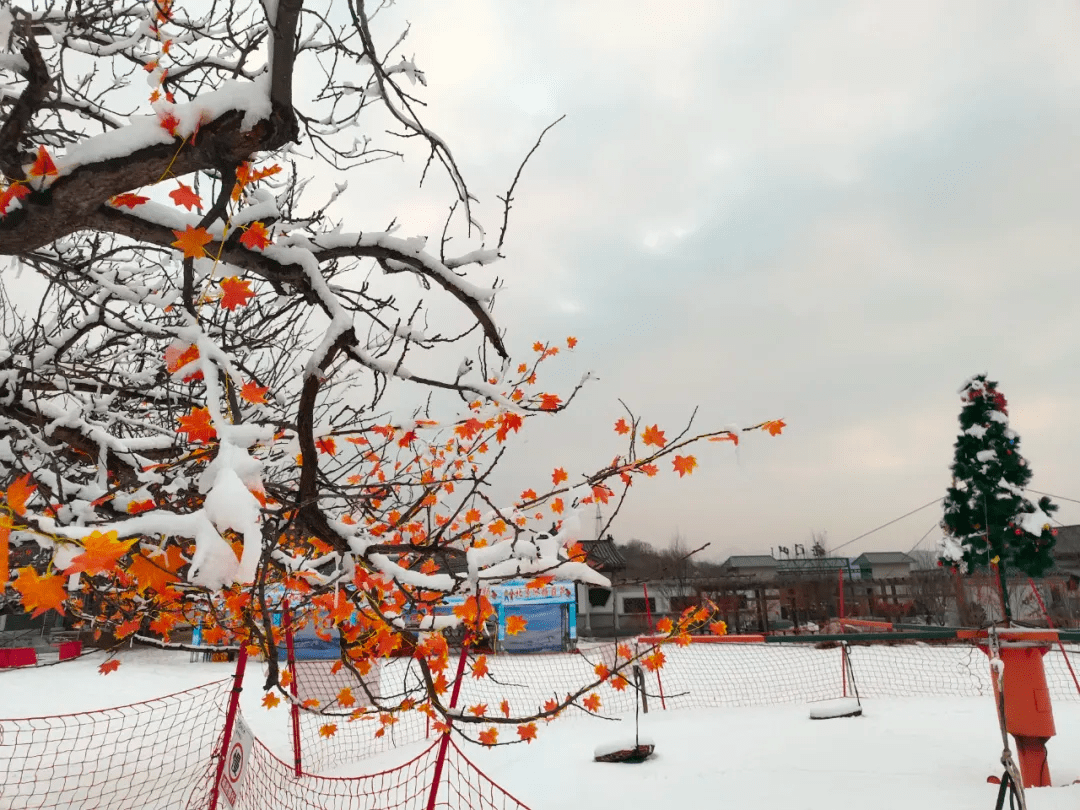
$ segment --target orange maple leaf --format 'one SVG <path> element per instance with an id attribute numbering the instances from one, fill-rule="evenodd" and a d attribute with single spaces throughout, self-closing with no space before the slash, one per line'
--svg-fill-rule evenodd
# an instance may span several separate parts
<path id="1" fill-rule="evenodd" d="M 680 478 L 687 474 L 691 474 L 697 465 L 696 459 L 693 455 L 687 456 L 680 456 L 676 455 L 673 461 L 674 470 L 679 473 Z"/>
<path id="2" fill-rule="evenodd" d="M 30 484 L 32 474 L 28 473 L 20 478 L 15 480 L 8 488 L 6 496 L 7 502 L 11 509 L 18 515 L 25 515 L 26 511 L 25 505 L 27 501 L 37 488 L 36 484 Z"/>
<path id="3" fill-rule="evenodd" d="M 657 622 L 656 627 L 657 632 L 664 634 L 669 634 L 672 630 L 673 624 L 670 618 L 666 617 Z"/>
<path id="4" fill-rule="evenodd" d="M 220 301 L 221 307 L 231 311 L 241 307 L 246 307 L 249 301 L 255 295 L 250 286 L 250 281 L 233 276 L 221 280 L 220 285 L 224 293 Z"/>
<path id="5" fill-rule="evenodd" d="M 41 178 L 58 175 L 58 171 L 51 157 L 44 146 L 39 146 L 37 156 L 34 162 L 27 172 L 28 176 L 35 178 Z"/>
<path id="6" fill-rule="evenodd" d="M 193 408 L 190 413 L 179 417 L 180 428 L 176 429 L 178 433 L 187 433 L 190 441 L 204 443 L 211 441 L 217 437 L 216 431 L 212 424 L 209 408 Z"/>
<path id="7" fill-rule="evenodd" d="M 83 540 L 84 552 L 73 559 L 71 565 L 63 571 L 64 575 L 85 572 L 91 575 L 106 573 L 117 567 L 120 558 L 127 554 L 132 545 L 136 542 L 136 538 L 122 541 L 118 539 L 118 534 L 115 530 L 105 533 L 94 531 Z"/>
<path id="8" fill-rule="evenodd" d="M 143 196 L 132 193 L 123 193 L 110 198 L 109 203 L 115 207 L 126 207 L 132 210 L 137 206 L 149 201 L 148 197 Z"/>
<path id="9" fill-rule="evenodd" d="M 523 740 L 531 744 L 531 741 L 536 738 L 537 730 L 535 722 L 531 722 L 517 727 L 517 732 L 521 740 Z"/>
<path id="10" fill-rule="evenodd" d="M 185 259 L 192 258 L 201 258 L 207 255 L 205 245 L 212 241 L 212 236 L 203 228 L 195 228 L 189 225 L 184 232 L 172 230 L 177 239 L 171 244 L 182 251 Z"/>
<path id="11" fill-rule="evenodd" d="M 487 704 L 476 704 L 476 705 L 469 707 L 467 711 L 477 717 L 481 717 L 486 713 L 487 709 Z"/>
<path id="12" fill-rule="evenodd" d="M 594 671 L 598 678 L 603 681 L 608 679 L 610 676 L 610 671 L 606 665 L 601 662 L 594 667 Z"/>
<path id="13" fill-rule="evenodd" d="M 280 685 L 284 688 L 289 686 L 292 682 L 292 677 L 291 672 L 287 669 L 285 669 L 280 671 L 278 680 Z M 332 670 L 332 674 L 336 674 L 342 668 L 342 662 L 336 662 L 337 670 Z"/>
<path id="14" fill-rule="evenodd" d="M 327 454 L 332 456 L 336 455 L 336 443 L 334 437 L 322 437 L 315 440 L 315 442 L 318 452 Z"/>
<path id="15" fill-rule="evenodd" d="M 168 193 L 177 207 L 185 207 L 189 212 L 194 207 L 201 211 L 202 207 L 201 197 L 194 193 L 193 189 L 182 182 L 179 182 L 179 187 Z"/>
<path id="16" fill-rule="evenodd" d="M 779 435 L 786 426 L 786 424 L 783 419 L 768 421 L 761 425 L 762 429 L 766 431 L 773 436 Z"/>
<path id="17" fill-rule="evenodd" d="M 264 707 L 270 710 L 280 704 L 280 698 L 272 692 L 267 692 L 261 702 Z"/>
<path id="18" fill-rule="evenodd" d="M 37 572 L 30 566 L 25 566 L 17 570 L 18 577 L 12 585 L 21 595 L 21 601 L 25 609 L 32 611 L 31 618 L 35 618 L 49 610 L 54 609 L 64 615 L 63 604 L 67 597 L 64 586 L 65 578 L 57 575 L 38 576 Z"/>
<path id="19" fill-rule="evenodd" d="M 507 719 L 510 715 L 510 707 L 508 701 L 504 699 L 500 704 L 500 710 Z"/>
<path id="20" fill-rule="evenodd" d="M 352 707 L 357 702 L 351 690 L 351 688 L 346 686 L 341 689 L 337 696 L 337 702 L 342 706 L 346 708 Z"/>
<path id="21" fill-rule="evenodd" d="M 659 430 L 657 425 L 654 424 L 652 427 L 647 427 L 643 433 L 642 438 L 644 444 L 657 446 L 662 448 L 666 444 L 666 440 L 664 436 L 664 431 Z"/>
<path id="22" fill-rule="evenodd" d="M 11 518 L 8 514 L 0 513 L 0 594 L 4 591 L 9 580 L 9 539 L 12 526 L 12 522 Z"/>
<path id="23" fill-rule="evenodd" d="M 561 399 L 559 396 L 552 394 L 541 394 L 541 400 L 540 409 L 542 410 L 551 411 L 558 410 L 561 403 Z"/>
<path id="24" fill-rule="evenodd" d="M 247 226 L 239 240 L 247 248 L 253 250 L 262 250 L 270 244 L 269 232 L 261 221 L 256 221 Z"/>
<path id="25" fill-rule="evenodd" d="M 545 575 L 541 576 L 538 576 L 530 580 L 526 584 L 526 589 L 541 589 L 547 587 L 554 579 L 554 577 L 550 575 Z"/>
<path id="26" fill-rule="evenodd" d="M 530 488 L 522 492 L 519 500 L 523 502 L 535 500 L 537 498 L 537 494 L 534 490 Z"/>
<path id="27" fill-rule="evenodd" d="M 575 348 L 578 342 L 577 338 L 573 336 L 567 337 L 567 346 L 571 349 Z"/>
<path id="28" fill-rule="evenodd" d="M 167 369 L 170 374 L 174 374 L 199 358 L 199 350 L 196 344 L 184 344 L 174 342 L 164 351 L 164 357 Z M 184 383 L 203 378 L 201 369 L 183 377 Z"/>
<path id="29" fill-rule="evenodd" d="M 709 624 L 709 630 L 715 635 L 727 635 L 727 626 L 725 621 L 716 621 Z"/>
<path id="30" fill-rule="evenodd" d="M 143 595 L 148 588 L 158 593 L 163 593 L 170 584 L 179 581 L 179 577 L 148 558 L 144 553 L 140 552 L 133 557 L 132 564 L 127 569 L 136 581 L 136 591 Z"/>
<path id="31" fill-rule="evenodd" d="M 126 510 L 129 514 L 136 515 L 154 509 L 156 504 L 152 498 L 139 501 L 132 501 L 128 503 Z"/>
<path id="32" fill-rule="evenodd" d="M 552 474 L 552 481 L 555 486 L 568 479 L 568 476 L 566 472 L 563 468 L 556 468 Z"/>
<path id="33" fill-rule="evenodd" d="M 584 708 L 593 713 L 597 713 L 599 710 L 601 705 L 601 701 L 599 697 L 596 693 L 590 693 L 583 701 Z"/>
<path id="34" fill-rule="evenodd" d="M 471 671 L 474 678 L 481 678 L 489 674 L 486 656 L 480 654 L 472 666 Z"/>
<path id="35" fill-rule="evenodd" d="M 610 682 L 612 687 L 617 691 L 624 691 L 629 684 L 629 682 L 623 675 L 615 675 Z"/>
<path id="36" fill-rule="evenodd" d="M 320 736 L 328 738 L 334 735 L 337 730 L 337 725 L 332 723 L 322 725 L 319 729 Z"/>
<path id="37" fill-rule="evenodd" d="M 527 621 L 523 616 L 517 615 L 509 615 L 506 620 L 506 633 L 512 636 L 519 634 L 527 629 Z"/>
<path id="38" fill-rule="evenodd" d="M 130 619 L 119 624 L 114 628 L 113 633 L 116 639 L 121 640 L 131 635 L 139 630 L 141 626 L 141 619 Z"/>
<path id="39" fill-rule="evenodd" d="M 533 350 L 539 353 L 543 353 L 546 349 L 546 345 L 538 341 L 533 343 Z"/>
<path id="40" fill-rule="evenodd" d="M 564 510 L 564 504 L 562 498 L 557 498 L 552 501 L 550 506 L 553 513 L 561 514 Z"/>
<path id="41" fill-rule="evenodd" d="M 624 418 L 620 418 L 615 424 L 615 430 L 618 434 L 623 435 L 629 433 L 631 430 L 631 426 L 626 422 Z"/>
<path id="42" fill-rule="evenodd" d="M 260 386 L 254 381 L 247 381 L 241 388 L 239 392 L 240 398 L 252 404 L 266 404 L 266 395 L 268 391 L 268 387 L 264 386 Z"/>
<path id="43" fill-rule="evenodd" d="M 99 674 L 106 675 L 118 669 L 120 665 L 120 660 L 114 658 L 102 663 L 98 668 Z"/>
<path id="44" fill-rule="evenodd" d="M 493 746 L 496 744 L 498 736 L 498 728 L 493 727 L 479 733 L 479 739 L 480 743 L 486 746 Z"/>

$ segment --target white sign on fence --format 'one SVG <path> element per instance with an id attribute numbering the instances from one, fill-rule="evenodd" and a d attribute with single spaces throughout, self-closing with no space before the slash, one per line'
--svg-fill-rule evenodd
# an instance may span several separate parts
<path id="1" fill-rule="evenodd" d="M 254 740 L 252 733 L 239 711 L 236 715 L 231 737 L 226 754 L 225 766 L 220 781 L 220 792 L 228 808 L 234 808 L 237 803 L 237 795 L 247 762 L 250 757 Z"/>

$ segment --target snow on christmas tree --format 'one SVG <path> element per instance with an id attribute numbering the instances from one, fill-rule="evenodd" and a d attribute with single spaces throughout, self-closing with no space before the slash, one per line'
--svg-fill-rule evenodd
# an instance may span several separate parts
<path id="1" fill-rule="evenodd" d="M 1052 529 L 1050 515 L 1058 509 L 1046 496 L 1035 504 L 1025 496 L 1025 489 L 1032 476 L 1031 469 L 1019 451 L 1020 437 L 1009 428 L 1006 398 L 997 390 L 997 383 L 979 375 L 970 379 L 960 391 L 963 404 L 959 419 L 961 431 L 955 445 L 952 482 L 944 502 L 942 563 L 957 566 L 964 573 L 997 565 L 999 570 L 1016 569 L 1029 576 L 1039 576 L 1054 563 L 1051 554 L 1055 541 L 1056 530 Z"/>

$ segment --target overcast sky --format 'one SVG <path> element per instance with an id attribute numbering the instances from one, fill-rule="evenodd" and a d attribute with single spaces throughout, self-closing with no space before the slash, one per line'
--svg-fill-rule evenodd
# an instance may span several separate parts
<path id="1" fill-rule="evenodd" d="M 578 336 L 581 347 L 561 363 L 566 382 L 591 369 L 601 377 L 565 416 L 533 427 L 513 469 L 537 482 L 557 464 L 578 473 L 606 462 L 620 448 L 612 428 L 621 398 L 648 421 L 673 431 L 698 406 L 701 429 L 784 417 L 789 426 L 782 436 L 748 435 L 736 453 L 730 444 L 702 446 L 694 476 L 644 482 L 612 528 L 617 540 L 640 538 L 663 546 L 677 533 L 717 557 L 809 542 L 811 531 L 827 531 L 831 548 L 945 494 L 964 379 L 982 371 L 999 381 L 1037 489 L 1080 500 L 1079 272 L 1080 16 L 1074 3 L 779 3 L 591 1 L 520 3 L 477 0 L 451 3 L 402 2 L 391 12 L 414 26 L 403 48 L 428 75 L 427 120 L 451 142 L 494 230 L 500 192 L 541 128 L 566 113 L 525 173 L 513 217 L 497 311 L 519 353 L 534 340 Z M 934 506 L 844 549 L 844 553 L 908 548 L 937 539 L 940 509 Z M 445 211 L 414 201 L 400 213 L 406 226 Z M 1060 521 L 1080 523 L 1080 505 L 1061 501 Z"/>

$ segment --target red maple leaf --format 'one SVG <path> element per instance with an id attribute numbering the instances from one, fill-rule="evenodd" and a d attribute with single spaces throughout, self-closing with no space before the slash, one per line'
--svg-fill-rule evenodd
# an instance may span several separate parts
<path id="1" fill-rule="evenodd" d="M 263 404 L 267 402 L 266 395 L 268 391 L 268 387 L 264 386 L 260 386 L 254 381 L 247 381 L 241 388 L 239 392 L 240 398 L 252 404 Z"/>
<path id="2" fill-rule="evenodd" d="M 494 746 L 496 743 L 498 735 L 498 728 L 493 727 L 479 733 L 479 741 L 486 746 Z"/>
<path id="3" fill-rule="evenodd" d="M 178 188 L 170 192 L 168 196 L 172 198 L 176 207 L 184 207 L 189 211 L 195 208 L 202 212 L 202 205 L 201 198 L 193 190 L 190 186 L 178 181 Z"/>
<path id="4" fill-rule="evenodd" d="M 159 125 L 172 136 L 177 138 L 177 128 L 179 127 L 180 123 L 179 119 L 170 112 L 159 114 Z"/>
<path id="5" fill-rule="evenodd" d="M 561 399 L 559 396 L 552 394 L 541 394 L 541 400 L 540 409 L 550 411 L 558 410 L 561 403 Z"/>
<path id="6" fill-rule="evenodd" d="M 552 474 L 552 479 L 553 485 L 557 486 L 560 483 L 567 480 L 568 476 L 566 472 L 563 468 L 556 468 Z"/>
<path id="7" fill-rule="evenodd" d="M 590 693 L 583 701 L 584 708 L 593 713 L 597 713 L 599 710 L 601 705 L 601 701 L 599 697 L 596 693 Z"/>
<path id="8" fill-rule="evenodd" d="M 680 478 L 687 474 L 691 474 L 697 465 L 696 459 L 693 455 L 687 456 L 680 456 L 676 455 L 673 461 L 674 470 L 679 473 Z"/>
<path id="9" fill-rule="evenodd" d="M 28 176 L 32 178 L 37 178 L 54 177 L 58 175 L 57 169 L 51 157 L 44 146 L 39 146 L 36 159 L 27 172 Z"/>
<path id="10" fill-rule="evenodd" d="M 245 229 L 239 240 L 247 248 L 253 250 L 262 250 L 270 244 L 269 233 L 262 222 L 255 221 Z"/>
<path id="11" fill-rule="evenodd" d="M 31 194 L 31 188 L 18 182 L 14 182 L 0 193 L 0 216 L 6 215 L 8 207 L 12 200 L 22 200 Z"/>
<path id="12" fill-rule="evenodd" d="M 124 193 L 110 198 L 109 203 L 115 207 L 126 207 L 132 210 L 137 206 L 149 201 L 148 197 L 143 196 L 132 193 Z"/>
<path id="13" fill-rule="evenodd" d="M 521 740 L 523 740 L 531 744 L 531 741 L 536 738 L 537 730 L 535 722 L 531 722 L 517 727 L 517 732 Z"/>
<path id="14" fill-rule="evenodd" d="M 323 437 L 315 439 L 315 442 L 318 452 L 327 454 L 332 456 L 336 455 L 336 443 L 334 437 Z"/>
<path id="15" fill-rule="evenodd" d="M 115 671 L 119 668 L 121 662 L 115 658 L 109 660 L 102 663 L 98 668 L 99 674 L 106 675 Z"/>
<path id="16" fill-rule="evenodd" d="M 249 301 L 254 295 L 250 287 L 250 281 L 233 276 L 221 280 L 220 285 L 224 293 L 220 301 L 221 308 L 232 311 L 239 307 L 246 307 Z"/>
<path id="17" fill-rule="evenodd" d="M 180 428 L 176 429 L 178 433 L 187 433 L 190 441 L 206 443 L 216 438 L 216 431 L 212 424 L 210 413 L 207 408 L 193 408 L 190 413 L 179 417 Z"/>
<path id="18" fill-rule="evenodd" d="M 629 433 L 631 430 L 631 426 L 627 424 L 624 418 L 620 418 L 615 424 L 615 431 L 621 435 Z"/>

